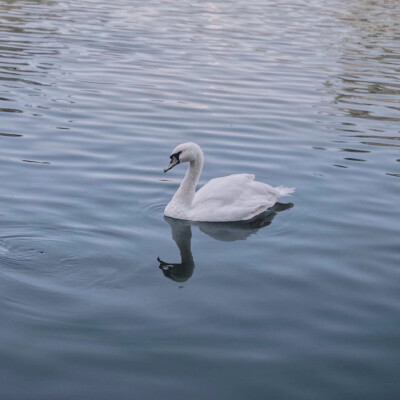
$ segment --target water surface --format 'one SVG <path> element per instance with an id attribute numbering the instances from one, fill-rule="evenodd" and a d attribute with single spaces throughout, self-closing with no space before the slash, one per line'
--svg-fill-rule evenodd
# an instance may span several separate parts
<path id="1" fill-rule="evenodd" d="M 399 389 L 400 167 L 400 7 L 397 1 L 292 0 L 288 1 L 225 0 L 211 2 L 171 1 L 101 1 L 5 0 L 0 3 L 0 296 L 1 311 L 0 345 L 0 394 L 3 399 L 190 399 L 397 399 Z M 255 174 L 259 181 L 296 188 L 297 193 L 252 226 L 193 224 L 164 219 L 163 210 L 185 173 L 182 165 L 165 174 L 161 173 L 173 148 L 183 141 L 194 141 L 201 145 L 207 157 L 200 184 L 216 176 L 245 172 Z"/>

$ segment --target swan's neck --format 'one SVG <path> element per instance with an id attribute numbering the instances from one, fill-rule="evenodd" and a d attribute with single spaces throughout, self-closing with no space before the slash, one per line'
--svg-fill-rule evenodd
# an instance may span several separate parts
<path id="1" fill-rule="evenodd" d="M 195 191 L 204 163 L 204 159 L 203 154 L 199 153 L 195 159 L 191 161 L 184 178 L 179 188 L 173 197 L 171 202 L 179 203 L 180 207 L 190 208 L 194 199 Z"/>

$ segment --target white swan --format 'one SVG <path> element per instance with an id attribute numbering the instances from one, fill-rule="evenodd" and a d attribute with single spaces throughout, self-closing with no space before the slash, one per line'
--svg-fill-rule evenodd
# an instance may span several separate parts
<path id="1" fill-rule="evenodd" d="M 165 173 L 179 163 L 190 162 L 189 167 L 184 178 L 175 194 L 165 209 L 164 214 L 169 217 L 186 220 L 196 221 L 223 222 L 248 220 L 267 210 L 275 204 L 279 197 L 295 192 L 293 188 L 275 187 L 254 180 L 255 176 L 248 174 L 238 174 L 212 179 L 195 193 L 196 186 L 204 163 L 203 152 L 198 144 L 189 142 L 178 145 L 172 152 L 169 165 L 164 169 Z"/>

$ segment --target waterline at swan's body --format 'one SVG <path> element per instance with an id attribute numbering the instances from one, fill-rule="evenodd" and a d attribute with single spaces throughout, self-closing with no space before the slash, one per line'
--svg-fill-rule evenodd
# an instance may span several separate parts
<path id="1" fill-rule="evenodd" d="M 196 221 L 222 222 L 248 220 L 267 210 L 275 204 L 280 197 L 294 192 L 293 188 L 275 187 L 254 180 L 255 176 L 250 174 L 238 174 L 212 179 L 195 193 L 196 186 L 204 164 L 204 157 L 201 149 L 196 143 L 184 143 L 175 148 L 170 157 L 171 161 L 165 170 L 165 172 L 182 162 L 189 162 L 190 164 L 185 176 L 179 188 L 165 209 L 164 213 L 167 217 Z"/>

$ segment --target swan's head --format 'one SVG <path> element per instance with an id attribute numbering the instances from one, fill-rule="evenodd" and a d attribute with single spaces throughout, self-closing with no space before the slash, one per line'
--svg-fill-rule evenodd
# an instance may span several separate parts
<path id="1" fill-rule="evenodd" d="M 201 148 L 197 144 L 192 142 L 187 142 L 189 143 L 184 143 L 177 146 L 172 152 L 170 156 L 170 162 L 164 170 L 166 172 L 171 169 L 176 165 L 185 162 L 189 162 L 198 160 L 199 158 L 203 159 L 203 154 Z"/>

